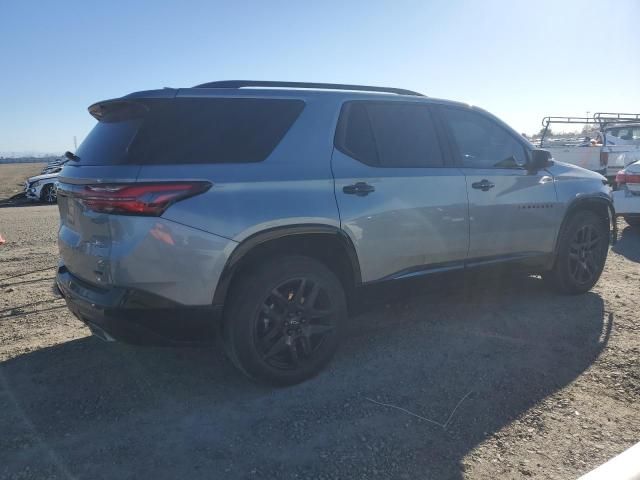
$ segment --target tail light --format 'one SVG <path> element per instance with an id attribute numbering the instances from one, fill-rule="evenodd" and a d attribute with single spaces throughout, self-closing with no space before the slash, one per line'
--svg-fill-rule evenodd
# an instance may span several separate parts
<path id="1" fill-rule="evenodd" d="M 624 171 L 626 170 L 622 170 L 617 173 L 615 181 L 618 185 L 629 184 L 640 184 L 640 174 L 630 174 Z"/>
<path id="2" fill-rule="evenodd" d="M 600 154 L 600 165 L 603 166 L 607 166 L 608 164 L 609 158 L 609 153 L 607 152 L 601 151 Z"/>
<path id="3" fill-rule="evenodd" d="M 88 185 L 73 193 L 87 208 L 96 212 L 112 214 L 150 216 L 160 216 L 172 203 L 197 195 L 206 191 L 212 186 L 210 182 L 160 182 L 158 183 L 108 184 Z"/>

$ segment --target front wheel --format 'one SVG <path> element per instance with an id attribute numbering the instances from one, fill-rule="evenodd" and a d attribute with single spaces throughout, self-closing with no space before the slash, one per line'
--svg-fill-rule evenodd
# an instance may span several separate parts
<path id="1" fill-rule="evenodd" d="M 48 184 L 43 186 L 41 191 L 40 198 L 43 202 L 51 204 L 57 202 L 57 193 L 55 188 L 53 184 Z"/>
<path id="2" fill-rule="evenodd" d="M 568 294 L 576 294 L 588 292 L 597 282 L 603 270 L 608 252 L 609 236 L 608 226 L 606 221 L 591 211 L 584 210 L 576 213 L 569 219 L 559 238 L 558 252 L 554 267 L 543 275 L 545 282 L 558 292 Z"/>
<path id="3" fill-rule="evenodd" d="M 346 300 L 341 282 L 325 265 L 311 258 L 297 255 L 288 255 L 269 260 L 241 276 L 233 285 L 225 315 L 223 331 L 226 352 L 235 365 L 250 378 L 276 385 L 288 385 L 298 383 L 315 375 L 327 364 L 335 352 L 343 334 L 346 318 Z"/>

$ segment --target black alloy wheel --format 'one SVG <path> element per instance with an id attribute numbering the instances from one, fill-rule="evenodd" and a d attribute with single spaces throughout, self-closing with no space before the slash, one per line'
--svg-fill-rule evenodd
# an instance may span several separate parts
<path id="1" fill-rule="evenodd" d="M 609 244 L 609 231 L 608 218 L 599 215 L 595 212 L 590 210 L 582 210 L 572 214 L 567 220 L 559 236 L 556 258 L 552 269 L 543 273 L 543 279 L 552 289 L 560 293 L 571 294 L 585 293 L 591 289 L 597 282 L 604 268 L 607 256 Z"/>
<path id="2" fill-rule="evenodd" d="M 603 240 L 594 225 L 586 224 L 577 230 L 569 247 L 569 270 L 571 277 L 576 284 L 584 284 L 593 283 L 600 273 L 599 267 L 601 244 Z"/>
<path id="3" fill-rule="evenodd" d="M 256 348 L 264 362 L 275 368 L 284 369 L 294 369 L 313 358 L 314 353 L 319 349 L 327 336 L 334 330 L 332 306 L 326 289 L 317 281 L 303 277 L 287 281 L 273 289 L 264 302 L 255 320 L 254 340 Z"/>
<path id="4" fill-rule="evenodd" d="M 342 283 L 326 265 L 316 259 L 299 255 L 282 255 L 264 261 L 251 268 L 246 269 L 233 284 L 225 308 L 222 336 L 225 351 L 236 367 L 252 379 L 276 385 L 289 385 L 301 382 L 317 374 L 332 358 L 342 339 L 347 316 L 346 297 Z"/>

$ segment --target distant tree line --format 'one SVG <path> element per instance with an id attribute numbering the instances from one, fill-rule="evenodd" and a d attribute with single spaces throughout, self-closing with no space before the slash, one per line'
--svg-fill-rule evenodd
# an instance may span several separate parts
<path id="1" fill-rule="evenodd" d="M 581 130 L 559 132 L 555 132 L 550 128 L 548 128 L 545 137 L 547 138 L 559 136 L 576 136 L 580 135 L 592 137 L 595 137 L 599 130 L 598 126 L 586 124 Z M 545 128 L 543 127 L 536 133 L 530 138 L 540 138 L 545 132 Z"/>
<path id="2" fill-rule="evenodd" d="M 54 160 L 59 157 L 54 156 L 36 157 L 29 156 L 21 157 L 6 157 L 0 156 L 0 164 L 15 163 L 47 163 Z"/>

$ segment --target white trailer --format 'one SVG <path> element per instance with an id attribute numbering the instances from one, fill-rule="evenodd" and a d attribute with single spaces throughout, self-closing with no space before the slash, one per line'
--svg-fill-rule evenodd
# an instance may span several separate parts
<path id="1" fill-rule="evenodd" d="M 640 114 L 610 113 L 598 112 L 592 117 L 544 117 L 542 123 L 545 128 L 539 142 L 539 147 L 550 151 L 555 160 L 579 166 L 600 173 L 605 176 L 613 183 L 617 172 L 640 159 Z M 591 139 L 586 138 L 554 139 L 547 138 L 547 133 L 551 124 L 571 124 L 592 125 L 597 128 L 598 132 L 597 138 Z"/>

